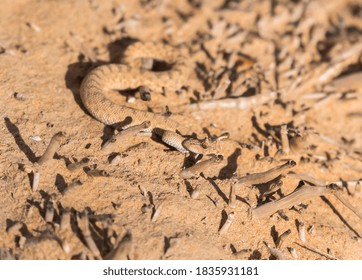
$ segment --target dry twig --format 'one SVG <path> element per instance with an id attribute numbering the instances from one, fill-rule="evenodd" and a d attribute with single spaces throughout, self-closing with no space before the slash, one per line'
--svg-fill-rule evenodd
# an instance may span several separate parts
<path id="1" fill-rule="evenodd" d="M 252 217 L 259 218 L 263 218 L 268 217 L 273 214 L 279 210 L 291 207 L 291 206 L 299 204 L 304 201 L 313 197 L 318 196 L 323 196 L 335 192 L 338 187 L 332 184 L 327 186 L 304 186 L 296 190 L 290 194 L 278 200 L 266 203 L 251 210 Z"/>
<path id="2" fill-rule="evenodd" d="M 42 157 L 38 160 L 38 164 L 41 165 L 52 159 L 55 153 L 59 147 L 64 137 L 64 133 L 62 132 L 58 132 L 52 137 L 49 144 Z"/>

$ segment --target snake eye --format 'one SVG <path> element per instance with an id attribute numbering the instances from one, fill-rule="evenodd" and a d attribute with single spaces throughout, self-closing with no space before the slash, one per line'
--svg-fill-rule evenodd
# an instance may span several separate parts
<path id="1" fill-rule="evenodd" d="M 222 161 L 223 159 L 223 155 L 218 155 L 216 156 L 218 161 Z"/>

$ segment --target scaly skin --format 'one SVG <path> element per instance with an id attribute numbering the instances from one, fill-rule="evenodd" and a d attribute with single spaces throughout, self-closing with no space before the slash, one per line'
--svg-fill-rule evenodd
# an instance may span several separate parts
<path id="1" fill-rule="evenodd" d="M 188 77 L 190 69 L 186 62 L 189 59 L 182 54 L 177 52 L 171 47 L 160 44 L 138 42 L 128 47 L 125 53 L 124 62 L 128 65 L 118 64 L 112 64 L 100 66 L 91 71 L 84 79 L 80 88 L 80 95 L 84 105 L 93 117 L 105 124 L 110 125 L 115 125 L 121 123 L 126 120 L 130 120 L 132 125 L 136 125 L 146 121 L 150 121 L 152 130 L 156 128 L 173 130 L 177 129 L 177 123 L 170 118 L 160 114 L 139 110 L 119 104 L 114 103 L 105 96 L 105 93 L 114 90 L 122 90 L 135 88 L 144 86 L 155 92 L 161 92 L 163 87 L 169 90 L 175 90 L 180 89 Z M 165 61 L 172 65 L 171 70 L 157 72 L 149 71 L 138 68 L 141 58 L 151 58 Z"/>
<path id="2" fill-rule="evenodd" d="M 91 71 L 84 79 L 80 88 L 80 95 L 84 105 L 93 117 L 105 124 L 110 125 L 117 125 L 123 127 L 136 126 L 144 122 L 150 122 L 148 130 L 161 136 L 164 142 L 174 147 L 181 152 L 194 152 L 203 153 L 202 144 L 193 142 L 187 150 L 183 145 L 185 138 L 173 131 L 180 130 L 179 124 L 170 117 L 160 114 L 136 109 L 123 105 L 114 103 L 105 96 L 105 93 L 116 90 L 121 90 L 137 88 L 143 86 L 155 92 L 161 92 L 163 88 L 174 91 L 180 89 L 187 79 L 189 75 L 190 68 L 187 63 L 188 58 L 171 47 L 160 44 L 138 42 L 128 47 L 125 53 L 123 61 L 126 64 L 112 64 L 100 66 Z M 170 70 L 157 72 L 141 69 L 142 59 L 147 59 L 149 58 L 165 61 L 172 66 Z"/>

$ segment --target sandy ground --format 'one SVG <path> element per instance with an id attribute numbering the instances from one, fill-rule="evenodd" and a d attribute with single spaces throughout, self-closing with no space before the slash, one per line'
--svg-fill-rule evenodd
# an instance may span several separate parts
<path id="1" fill-rule="evenodd" d="M 0 12 L 0 112 L 1 116 L 0 173 L 0 257 L 22 259 L 80 259 L 109 258 L 118 246 L 116 258 L 135 259 L 259 259 L 292 258 L 307 259 L 362 259 L 362 224 L 360 219 L 333 195 L 311 197 L 274 215 L 259 219 L 250 217 L 249 208 L 287 195 L 303 183 L 299 179 L 287 177 L 278 178 L 282 185 L 278 191 L 262 197 L 272 184 L 240 187 L 236 192 L 235 209 L 229 206 L 229 189 L 235 178 L 272 168 L 291 158 L 298 164 L 290 170 L 296 173 L 306 173 L 324 182 L 353 181 L 362 179 L 362 133 L 361 110 L 362 5 L 360 1 L 289 1 L 169 0 L 110 1 L 72 0 L 62 1 L 2 0 Z M 222 154 L 224 160 L 197 178 L 184 180 L 178 175 L 182 169 L 193 164 L 192 159 L 161 143 L 143 136 L 132 137 L 109 151 L 101 151 L 101 145 L 112 136 L 114 129 L 99 122 L 87 113 L 79 98 L 79 86 L 84 76 L 96 65 L 119 61 L 125 49 L 135 41 L 163 42 L 188 52 L 191 74 L 186 85 L 178 93 L 154 94 L 148 103 L 137 98 L 130 106 L 161 111 L 168 105 L 171 112 L 180 113 L 197 138 L 216 137 L 227 131 L 231 137 L 218 143 L 215 153 Z M 61 131 L 65 136 L 53 159 L 40 166 L 36 164 L 54 134 Z M 352 182 L 338 192 L 352 205 L 362 212 L 360 186 Z M 299 132 L 304 136 L 289 154 L 276 156 L 281 147 L 281 127 L 287 125 L 290 138 L 295 140 Z M 276 92 L 277 97 L 243 109 L 222 107 L 235 102 L 264 97 Z M 234 216 L 233 223 L 224 234 L 218 232 L 231 212 Z M 61 216 L 70 209 L 72 226 L 60 226 Z M 71 172 L 66 166 L 83 159 L 87 164 Z M 31 190 L 35 171 L 41 175 L 37 190 Z M 135 91 L 124 93 L 117 98 L 123 103 Z M 89 217 L 89 234 L 85 231 L 81 221 Z M 206 108 L 211 100 L 217 100 L 215 108 Z M 93 238 L 96 247 L 92 249 L 86 241 Z M 202 109 L 192 108 L 189 104 L 203 104 Z M 281 242 L 279 237 L 289 229 L 289 233 Z M 222 81 L 230 82 L 225 91 Z"/>

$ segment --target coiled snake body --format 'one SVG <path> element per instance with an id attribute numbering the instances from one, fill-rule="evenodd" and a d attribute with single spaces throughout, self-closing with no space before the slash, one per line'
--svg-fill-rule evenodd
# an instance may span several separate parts
<path id="1" fill-rule="evenodd" d="M 189 75 L 189 67 L 186 62 L 187 58 L 182 54 L 177 52 L 172 47 L 159 44 L 138 42 L 127 48 L 123 61 L 126 64 L 112 64 L 100 66 L 91 71 L 84 79 L 80 88 L 80 94 L 83 104 L 93 117 L 105 124 L 110 125 L 114 125 L 123 121 L 127 118 L 130 118 L 132 126 L 150 120 L 152 129 L 156 127 L 167 129 L 175 129 L 175 123 L 167 117 L 161 114 L 136 109 L 123 105 L 114 103 L 104 95 L 105 93 L 114 90 L 119 90 L 132 89 L 144 86 L 152 91 L 161 92 L 163 88 L 174 91 L 181 88 L 184 84 Z M 157 72 L 144 70 L 139 68 L 140 61 L 145 58 L 150 58 L 164 61 L 172 65 L 171 70 Z"/>

